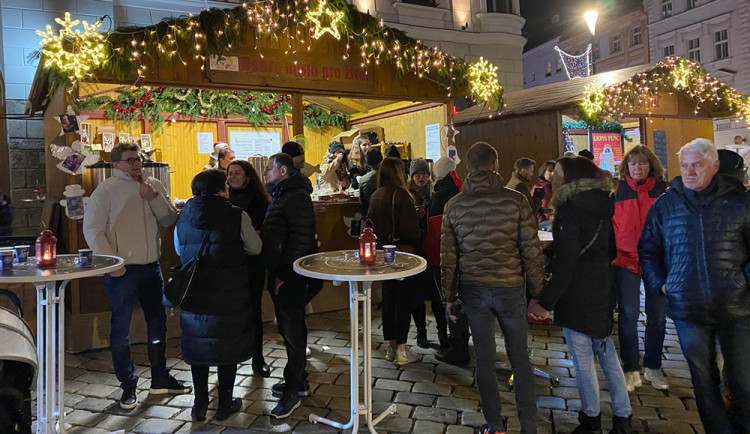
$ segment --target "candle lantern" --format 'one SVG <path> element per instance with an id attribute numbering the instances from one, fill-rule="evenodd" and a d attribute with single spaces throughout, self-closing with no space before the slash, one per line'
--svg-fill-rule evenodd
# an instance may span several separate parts
<path id="1" fill-rule="evenodd" d="M 359 239 L 359 259 L 362 264 L 375 264 L 376 260 L 377 238 L 372 229 L 373 228 L 365 228 Z"/>
<path id="2" fill-rule="evenodd" d="M 56 266 L 56 249 L 57 239 L 51 230 L 44 230 L 37 239 L 35 244 L 36 258 L 36 263 L 39 268 L 52 268 Z"/>

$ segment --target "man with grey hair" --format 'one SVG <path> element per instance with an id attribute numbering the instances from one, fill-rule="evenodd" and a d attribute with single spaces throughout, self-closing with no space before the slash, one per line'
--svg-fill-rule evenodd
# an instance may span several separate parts
<path id="1" fill-rule="evenodd" d="M 110 299 L 111 311 L 110 347 L 115 373 L 123 391 L 119 403 L 120 407 L 129 411 L 137 405 L 136 390 L 138 379 L 130 351 L 129 331 L 135 304 L 139 302 L 143 310 L 147 328 L 147 351 L 151 367 L 151 393 L 157 394 L 176 393 L 189 393 L 192 389 L 171 376 L 166 365 L 166 315 L 162 304 L 163 290 L 163 280 L 159 260 L 161 251 L 159 227 L 171 226 L 177 219 L 177 211 L 168 198 L 168 193 L 159 180 L 148 176 L 143 170 L 139 146 L 133 143 L 121 142 L 114 147 L 111 153 L 112 175 L 100 184 L 92 193 L 84 215 L 83 230 L 86 241 L 95 254 L 120 256 L 124 259 L 124 267 L 105 276 L 105 287 Z"/>
<path id="2" fill-rule="evenodd" d="M 681 148 L 679 154 L 681 176 L 672 180 L 670 187 L 652 206 L 647 214 L 638 249 L 646 291 L 667 296 L 668 314 L 674 321 L 683 353 L 687 360 L 700 416 L 706 432 L 715 433 L 747 432 L 750 428 L 750 294 L 748 276 L 750 269 L 750 201 L 741 182 L 729 176 L 717 174 L 719 168 L 718 153 L 708 139 L 695 139 Z M 719 339 L 730 390 L 739 415 L 737 425 L 733 426 L 722 399 L 715 343 Z"/>

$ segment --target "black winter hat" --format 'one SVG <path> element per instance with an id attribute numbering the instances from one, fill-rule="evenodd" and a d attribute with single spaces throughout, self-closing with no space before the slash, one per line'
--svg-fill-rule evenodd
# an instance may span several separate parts
<path id="1" fill-rule="evenodd" d="M 369 148 L 365 153 L 364 158 L 367 165 L 371 167 L 375 167 L 383 161 L 383 157 L 379 148 Z"/>
<path id="2" fill-rule="evenodd" d="M 339 142 L 334 141 L 329 144 L 329 147 L 328 152 L 333 155 L 338 151 L 340 150 L 344 150 L 344 145 Z"/>
<path id="3" fill-rule="evenodd" d="M 394 145 L 390 145 L 387 149 L 385 153 L 385 157 L 392 157 L 400 159 L 401 157 L 397 147 Z"/>

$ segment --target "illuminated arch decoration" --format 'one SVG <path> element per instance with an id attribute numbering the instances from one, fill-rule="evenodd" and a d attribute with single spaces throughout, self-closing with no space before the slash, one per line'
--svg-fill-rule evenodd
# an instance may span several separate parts
<path id="1" fill-rule="evenodd" d="M 569 79 L 581 78 L 589 76 L 591 72 L 590 67 L 590 54 L 592 47 L 589 43 L 585 52 L 580 55 L 571 55 L 565 52 L 557 46 L 553 48 L 558 52 L 563 64 L 567 75 Z"/>

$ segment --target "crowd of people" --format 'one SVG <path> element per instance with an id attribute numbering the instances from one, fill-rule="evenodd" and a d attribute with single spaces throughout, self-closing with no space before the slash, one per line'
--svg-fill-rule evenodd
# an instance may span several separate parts
<path id="1" fill-rule="evenodd" d="M 707 433 L 748 432 L 750 426 L 750 328 L 750 197 L 743 186 L 744 162 L 699 138 L 679 150 L 680 174 L 667 185 L 663 165 L 649 148 L 638 145 L 626 153 L 614 177 L 585 156 L 571 155 L 537 165 L 531 158 L 518 159 L 507 183 L 500 175 L 498 153 L 489 143 L 477 142 L 466 151 L 467 176 L 459 178 L 455 161 L 442 157 L 431 166 L 425 159 L 402 160 L 395 146 L 382 153 L 376 135 L 362 134 L 355 138 L 350 152 L 340 142 L 332 142 L 320 168 L 319 186 L 332 189 L 358 188 L 363 213 L 381 245 L 392 244 L 427 259 L 428 269 L 414 277 L 383 282 L 382 326 L 386 360 L 400 367 L 417 359 L 406 345 L 413 318 L 419 347 L 430 348 L 426 327 L 426 301 L 431 305 L 437 327 L 438 361 L 460 365 L 470 363 L 469 336 L 473 341 L 476 380 L 486 424 L 479 429 L 482 434 L 505 433 L 508 422 L 502 415 L 495 368 L 496 356 L 495 323 L 500 326 L 513 373 L 517 412 L 523 433 L 537 433 L 535 383 L 528 351 L 528 323 L 551 321 L 561 327 L 573 362 L 581 406 L 575 433 L 602 433 L 598 363 L 606 380 L 612 407 L 612 432 L 633 433 L 629 393 L 647 382 L 658 391 L 670 388 L 661 368 L 667 315 L 673 320 L 692 376 L 700 416 Z M 238 364 L 250 359 L 255 376 L 271 376 L 264 358 L 261 301 L 264 285 L 270 293 L 287 356 L 282 380 L 271 388 L 279 402 L 267 413 L 274 418 L 287 418 L 311 392 L 306 370 L 307 334 L 305 307 L 323 285 L 294 273 L 292 262 L 318 250 L 311 180 L 300 171 L 306 166 L 303 146 L 289 141 L 268 162 L 262 177 L 249 162 L 235 160 L 230 148 L 216 144 L 214 160 L 191 183 L 193 195 L 179 215 L 160 182 L 143 173 L 137 145 L 122 142 L 111 151 L 113 174 L 94 191 L 84 219 L 84 236 L 95 253 L 124 257 L 125 266 L 104 279 L 112 307 L 110 343 L 115 372 L 122 389 L 120 407 L 130 410 L 137 405 L 135 368 L 130 353 L 129 328 L 136 299 L 144 310 L 148 335 L 148 355 L 151 366 L 151 393 L 194 393 L 193 420 L 205 421 L 209 402 L 208 367 L 218 367 L 218 407 L 213 419 L 221 421 L 239 411 L 243 403 L 232 395 Z M 159 257 L 161 247 L 158 228 L 176 224 L 174 244 L 183 266 L 200 257 L 194 285 L 181 307 L 182 355 L 192 372 L 192 387 L 174 379 L 165 363 L 166 322 Z M 646 327 L 642 377 L 638 332 L 641 286 L 645 289 Z M 540 242 L 538 229 L 551 230 L 553 242 Z M 620 350 L 618 358 L 613 335 L 615 312 Z M 722 384 L 731 395 L 731 408 L 725 407 Z M 719 351 L 725 363 L 720 374 L 716 359 Z"/>

